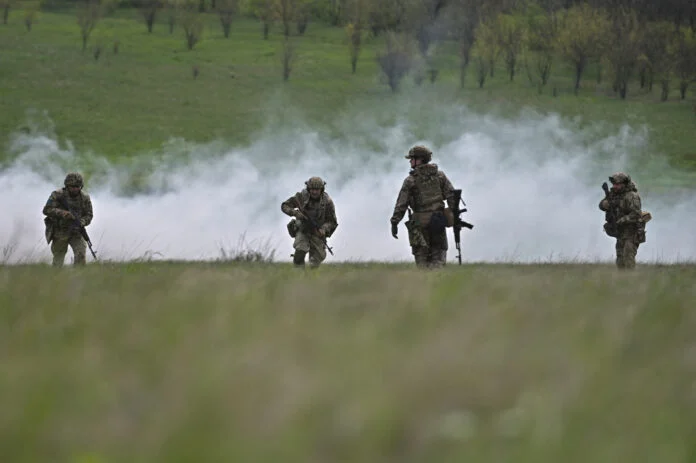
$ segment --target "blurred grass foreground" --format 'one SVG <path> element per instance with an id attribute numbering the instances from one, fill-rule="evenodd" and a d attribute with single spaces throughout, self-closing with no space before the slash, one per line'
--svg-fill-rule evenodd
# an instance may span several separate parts
<path id="1" fill-rule="evenodd" d="M 42 266 L 0 267 L 0 456 L 4 463 L 43 462 L 526 462 L 659 463 L 696 462 L 696 267 L 644 265 L 633 272 L 619 272 L 610 265 L 486 265 L 450 266 L 439 272 L 424 272 L 402 265 L 326 265 L 317 271 L 298 271 L 286 265 L 190 264 L 144 262 L 57 270 Z"/>

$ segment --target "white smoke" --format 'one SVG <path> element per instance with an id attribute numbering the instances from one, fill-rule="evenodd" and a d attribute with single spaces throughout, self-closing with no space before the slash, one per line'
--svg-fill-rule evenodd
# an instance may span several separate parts
<path id="1" fill-rule="evenodd" d="M 600 186 L 614 170 L 626 170 L 635 178 L 643 198 L 643 207 L 654 215 L 648 227 L 648 240 L 639 250 L 638 261 L 696 260 L 696 201 L 692 195 L 680 200 L 649 194 L 642 188 L 652 174 L 633 161 L 647 143 L 646 133 L 626 126 L 613 133 L 600 132 L 601 125 L 582 128 L 574 121 L 524 111 L 516 119 L 477 114 L 460 105 L 430 107 L 417 100 L 400 105 L 398 113 L 352 110 L 336 115 L 331 132 L 311 129 L 294 115 L 275 120 L 247 146 L 227 146 L 223 143 L 196 144 L 174 139 L 155 153 L 129 153 L 120 164 L 111 164 L 102 156 L 59 145 L 50 127 L 16 133 L 9 147 L 10 159 L 0 170 L 0 188 L 6 199 L 0 224 L 0 242 L 8 262 L 50 261 L 50 252 L 44 240 L 42 208 L 51 191 L 60 187 L 67 171 L 91 171 L 85 190 L 92 196 L 95 216 L 89 232 L 101 259 L 128 260 L 148 255 L 166 259 L 200 260 L 220 258 L 220 249 L 233 247 L 243 235 L 249 244 L 267 242 L 277 249 L 276 260 L 289 261 L 293 244 L 284 227 L 289 218 L 280 211 L 280 202 L 301 189 L 309 176 L 322 176 L 336 205 L 339 227 L 330 241 L 336 255 L 326 261 L 411 261 L 405 227 L 400 225 L 399 240 L 391 238 L 389 222 L 396 196 L 409 167 L 404 155 L 413 144 L 424 143 L 434 150 L 434 161 L 446 172 L 456 188 L 461 188 L 469 211 L 462 216 L 476 227 L 461 232 L 463 261 L 609 261 L 614 258 L 613 241 L 602 232 L 603 215 L 596 206 L 603 195 Z M 457 256 L 450 230 L 449 262 Z"/>

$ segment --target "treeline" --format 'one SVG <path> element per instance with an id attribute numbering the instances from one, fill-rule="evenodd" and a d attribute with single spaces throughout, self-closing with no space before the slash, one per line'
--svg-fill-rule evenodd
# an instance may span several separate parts
<path id="1" fill-rule="evenodd" d="M 696 79 L 696 0 L 321 0 L 77 0 L 44 0 L 42 8 L 55 8 L 65 5 L 76 6 L 84 48 L 97 21 L 114 8 L 134 8 L 140 11 L 145 26 L 151 33 L 156 23 L 166 23 L 171 34 L 177 26 L 183 30 L 188 48 L 192 50 L 200 39 L 204 24 L 204 13 L 216 14 L 225 37 L 229 37 L 232 23 L 239 16 L 256 18 L 260 23 L 261 36 L 267 40 L 271 28 L 278 26 L 286 39 L 303 35 L 312 21 L 321 21 L 346 30 L 351 71 L 356 72 L 365 38 L 384 37 L 385 48 L 377 53 L 377 60 L 389 86 L 395 91 L 404 77 L 410 73 L 418 84 L 428 77 L 434 82 L 439 72 L 433 52 L 435 43 L 441 42 L 456 50 L 461 86 L 472 73 L 481 88 L 502 66 L 508 79 L 527 78 L 542 91 L 558 67 L 571 67 L 574 75 L 574 90 L 577 94 L 590 67 L 597 72 L 591 77 L 599 82 L 607 81 L 620 98 L 627 98 L 630 82 L 636 82 L 648 92 L 659 86 L 662 100 L 666 100 L 673 88 L 678 89 L 683 100 L 689 87 Z M 293 56 L 292 47 L 286 43 L 283 55 L 283 79 L 288 80 Z M 7 19 L 7 11 L 13 0 L 0 0 Z"/>

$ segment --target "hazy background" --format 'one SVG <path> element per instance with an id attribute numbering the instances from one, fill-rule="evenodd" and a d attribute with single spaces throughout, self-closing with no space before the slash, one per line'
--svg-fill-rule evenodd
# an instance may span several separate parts
<path id="1" fill-rule="evenodd" d="M 249 146 L 230 146 L 223 141 L 201 144 L 174 139 L 155 153 L 126 153 L 116 161 L 57 142 L 50 115 L 37 112 L 28 116 L 27 128 L 16 133 L 8 149 L 10 156 L 0 172 L 0 188 L 7 198 L 0 223 L 0 241 L 6 262 L 50 261 L 50 251 L 44 240 L 42 208 L 51 191 L 61 186 L 67 171 L 91 172 L 85 189 L 92 197 L 95 216 L 88 230 L 101 259 L 126 260 L 146 257 L 158 259 L 215 259 L 221 257 L 221 250 L 239 247 L 242 236 L 248 245 L 276 247 L 276 260 L 289 261 L 293 246 L 284 226 L 289 219 L 280 210 L 280 203 L 300 189 L 311 175 L 322 176 L 336 205 L 339 227 L 330 241 L 335 253 L 326 262 L 366 260 L 393 261 L 412 260 L 405 227 L 401 223 L 399 240 L 391 238 L 389 220 L 399 188 L 410 167 L 404 156 L 412 144 L 423 143 L 435 151 L 433 161 L 443 168 L 455 186 L 462 189 L 469 211 L 462 216 L 476 228 L 462 231 L 462 250 L 465 261 L 512 261 L 613 260 L 615 243 L 602 232 L 603 215 L 596 206 L 603 195 L 600 186 L 613 171 L 625 169 L 633 176 L 643 196 L 643 208 L 654 214 L 647 228 L 648 242 L 639 249 L 638 261 L 693 260 L 696 256 L 696 201 L 692 195 L 646 193 L 640 186 L 649 184 L 652 173 L 669 174 L 659 157 L 644 163 L 648 132 L 630 125 L 608 133 L 599 121 L 595 126 L 529 112 L 505 116 L 475 114 L 463 106 L 427 105 L 427 100 L 404 98 L 395 107 L 378 109 L 350 108 L 328 115 L 326 127 L 318 128 L 303 123 L 302 115 L 273 102 L 268 123 Z M 449 262 L 457 256 L 450 230 Z"/>

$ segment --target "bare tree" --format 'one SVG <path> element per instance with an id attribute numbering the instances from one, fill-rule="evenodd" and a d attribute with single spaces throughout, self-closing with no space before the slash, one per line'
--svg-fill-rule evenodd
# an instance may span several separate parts
<path id="1" fill-rule="evenodd" d="M 0 0 L 0 8 L 2 8 L 3 25 L 4 24 L 8 24 L 9 14 L 12 2 L 12 0 Z"/>
<path id="2" fill-rule="evenodd" d="M 696 32 L 690 29 L 683 29 L 679 31 L 677 43 L 676 58 L 676 71 L 680 81 L 680 97 L 683 101 L 686 97 L 686 93 L 690 84 L 696 80 Z"/>
<path id="3" fill-rule="evenodd" d="M 24 16 L 24 20 L 25 26 L 28 32 L 31 31 L 33 25 L 38 15 L 41 8 L 41 1 L 32 1 L 24 4 L 25 10 Z"/>
<path id="4" fill-rule="evenodd" d="M 145 22 L 148 32 L 148 33 L 152 33 L 153 28 L 155 21 L 157 12 L 162 8 L 162 0 L 137 0 L 136 4 Z"/>
<path id="5" fill-rule="evenodd" d="M 82 51 L 86 50 L 88 40 L 93 30 L 104 12 L 103 7 L 99 2 L 99 0 L 82 0 L 77 6 L 77 21 L 80 28 L 82 43 Z"/>
<path id="6" fill-rule="evenodd" d="M 279 15 L 279 6 L 276 0 L 250 0 L 250 5 L 252 13 L 261 21 L 263 38 L 266 40 L 268 39 L 271 26 L 275 22 Z"/>
<path id="7" fill-rule="evenodd" d="M 406 36 L 393 32 L 389 31 L 385 38 L 385 49 L 377 54 L 377 61 L 382 71 L 386 77 L 388 84 L 393 93 L 397 91 L 402 80 L 411 68 L 412 62 L 412 53 L 410 45 Z"/>
<path id="8" fill-rule="evenodd" d="M 218 0 L 217 8 L 217 12 L 220 19 L 221 25 L 223 29 L 223 33 L 225 38 L 229 38 L 230 31 L 232 22 L 234 18 L 238 11 L 238 0 Z"/>
<path id="9" fill-rule="evenodd" d="M 362 43 L 362 38 L 369 12 L 369 5 L 367 0 L 347 0 L 345 7 L 347 11 L 346 16 L 349 22 L 345 29 L 348 38 L 350 57 L 351 71 L 354 75 L 356 72 L 358 59 L 361 51 Z"/>
<path id="10" fill-rule="evenodd" d="M 457 43 L 459 60 L 460 87 L 463 88 L 465 84 L 465 79 L 471 56 L 471 51 L 475 41 L 476 35 L 476 29 L 480 21 L 480 16 L 483 4 L 483 0 L 456 0 L 454 3 L 450 4 L 444 16 L 448 19 L 448 28 L 451 34 Z"/>
<path id="11" fill-rule="evenodd" d="M 180 23 L 185 35 L 187 49 L 192 50 L 202 37 L 204 26 L 202 13 L 199 12 L 198 9 L 192 0 L 190 0 L 181 5 Z"/>
<path id="12" fill-rule="evenodd" d="M 288 81 L 293 67 L 292 67 L 296 57 L 295 52 L 296 52 L 294 43 L 290 36 L 284 36 L 283 40 L 282 51 L 282 61 L 283 81 L 286 82 Z"/>
<path id="13" fill-rule="evenodd" d="M 536 16 L 531 17 L 527 25 L 526 43 L 528 52 L 524 59 L 527 72 L 530 82 L 536 83 L 540 94 L 548 82 L 556 50 L 556 46 L 559 30 L 557 13 L 545 9 Z"/>

